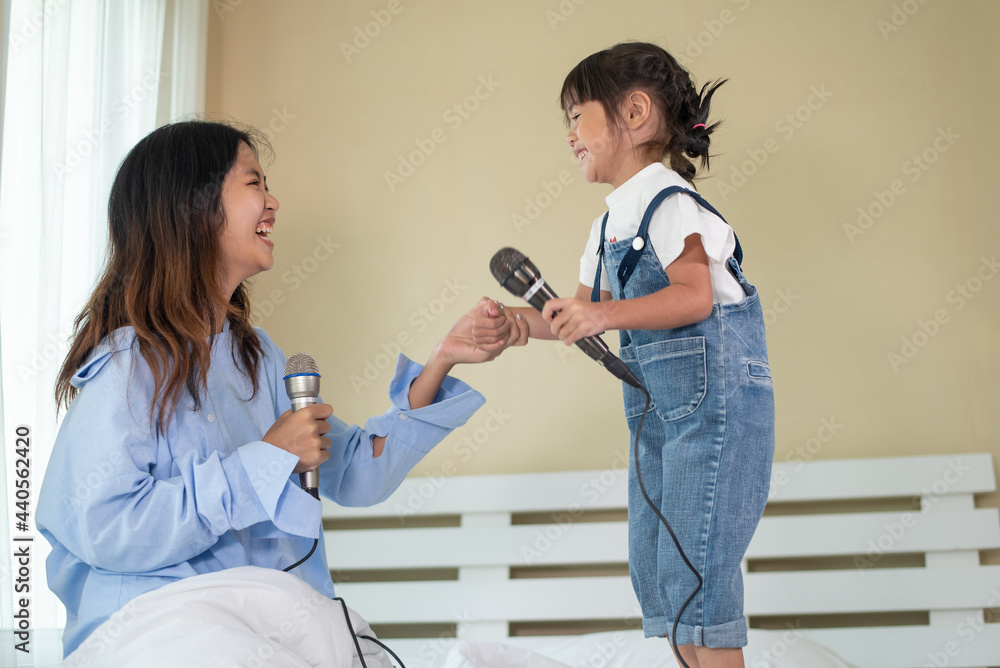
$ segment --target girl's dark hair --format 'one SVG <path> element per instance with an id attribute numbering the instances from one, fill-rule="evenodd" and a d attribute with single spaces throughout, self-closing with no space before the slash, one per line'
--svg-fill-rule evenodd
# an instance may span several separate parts
<path id="1" fill-rule="evenodd" d="M 212 342 L 219 325 L 216 314 L 219 304 L 228 304 L 225 318 L 231 327 L 233 359 L 252 383 L 254 396 L 258 390 L 257 371 L 263 348 L 250 320 L 250 288 L 243 282 L 231 296 L 223 293 L 221 282 L 219 236 L 226 222 L 222 201 L 222 185 L 243 143 L 257 153 L 268 144 L 258 131 L 215 122 L 187 121 L 160 127 L 136 144 L 122 161 L 112 186 L 108 205 L 109 245 L 107 264 L 90 299 L 76 319 L 71 348 L 60 370 L 55 389 L 56 404 L 68 406 L 78 392 L 69 382 L 101 340 L 117 328 L 132 326 L 140 352 L 152 372 L 155 387 L 148 417 L 157 422 L 157 431 L 165 428 L 186 389 L 198 410 L 202 388 L 206 387 Z"/>
<path id="2" fill-rule="evenodd" d="M 596 101 L 601 103 L 612 127 L 619 130 L 622 126 L 622 106 L 628 94 L 635 90 L 641 90 L 648 94 L 661 113 L 665 125 L 654 142 L 663 147 L 662 160 L 669 160 L 669 167 L 691 183 L 698 170 L 688 158 L 700 158 L 703 167 L 708 168 L 710 135 L 721 123 L 708 121 L 712 96 L 725 80 L 705 84 L 699 92 L 695 87 L 688 72 L 664 49 L 654 44 L 631 42 L 618 44 L 611 48 L 594 54 L 581 61 L 566 77 L 560 95 L 560 105 L 567 115 L 572 106 L 585 102 Z"/>

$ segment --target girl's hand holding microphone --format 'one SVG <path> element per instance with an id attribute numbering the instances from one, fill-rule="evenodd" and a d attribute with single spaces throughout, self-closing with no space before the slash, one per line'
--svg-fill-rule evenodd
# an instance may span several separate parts
<path id="1" fill-rule="evenodd" d="M 292 472 L 301 473 L 315 469 L 330 458 L 329 450 L 332 441 L 324 436 L 332 429 L 326 420 L 333 415 L 332 405 L 316 403 L 302 408 L 294 412 L 290 409 L 281 415 L 267 431 L 262 440 L 297 456 L 300 461 Z"/>
<path id="2" fill-rule="evenodd" d="M 550 324 L 552 334 L 567 345 L 571 345 L 586 337 L 602 335 L 608 328 L 606 308 L 609 302 L 591 302 L 572 297 L 551 299 L 545 303 L 541 314 L 543 319 Z"/>

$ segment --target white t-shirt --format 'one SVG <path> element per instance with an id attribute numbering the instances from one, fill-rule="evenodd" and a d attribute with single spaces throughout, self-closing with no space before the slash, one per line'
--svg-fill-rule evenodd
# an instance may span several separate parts
<path id="1" fill-rule="evenodd" d="M 692 234 L 699 234 L 709 261 L 714 303 L 723 304 L 740 302 L 745 296 L 742 289 L 725 265 L 735 248 L 735 236 L 733 230 L 720 218 L 702 207 L 689 195 L 679 193 L 665 199 L 654 212 L 648 228 L 649 241 L 664 269 L 682 253 L 685 239 Z M 661 163 L 655 163 L 646 167 L 606 197 L 609 213 L 605 237 L 609 241 L 631 238 L 637 234 L 643 215 L 653 198 L 664 188 L 677 185 L 692 190 L 692 186 L 678 174 Z M 596 275 L 600 233 L 604 214 L 594 220 L 589 240 L 580 262 L 580 283 L 592 287 Z M 607 272 L 602 270 L 601 290 L 611 291 Z"/>

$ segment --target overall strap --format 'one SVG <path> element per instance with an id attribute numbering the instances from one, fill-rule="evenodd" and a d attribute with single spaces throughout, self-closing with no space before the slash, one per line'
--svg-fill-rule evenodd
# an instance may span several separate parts
<path id="1" fill-rule="evenodd" d="M 600 293 L 600 289 L 604 251 L 604 241 L 609 212 L 606 212 L 603 219 L 599 239 L 599 248 L 597 253 L 598 257 L 597 269 L 592 291 L 591 302 L 598 302 L 601 300 Z"/>
<path id="2" fill-rule="evenodd" d="M 648 227 L 653 214 L 657 207 L 667 198 L 679 192 L 690 195 L 701 206 L 717 216 L 725 222 L 725 218 L 698 193 L 680 186 L 670 186 L 659 192 L 651 201 L 645 212 L 632 246 L 627 252 L 620 265 L 617 272 L 619 280 L 623 288 L 634 271 L 648 242 Z M 735 247 L 733 256 L 740 265 L 743 258 L 743 251 L 734 231 Z"/>

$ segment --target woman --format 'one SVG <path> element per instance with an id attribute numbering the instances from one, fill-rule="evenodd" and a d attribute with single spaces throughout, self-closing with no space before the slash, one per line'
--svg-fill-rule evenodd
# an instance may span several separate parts
<path id="1" fill-rule="evenodd" d="M 47 563 L 48 584 L 68 608 L 64 652 L 68 655 L 102 622 L 136 596 L 187 577 L 245 565 L 284 570 L 307 554 L 321 534 L 321 503 L 300 488 L 295 473 L 320 468 L 320 493 L 343 505 L 370 505 L 387 497 L 425 453 L 485 403 L 482 395 L 447 374 L 455 364 L 488 361 L 504 348 L 503 342 L 485 353 L 471 342 L 472 310 L 450 330 L 422 367 L 401 356 L 390 390 L 392 408 L 358 428 L 333 417 L 331 407 L 321 402 L 292 413 L 282 380 L 285 356 L 262 329 L 251 327 L 248 278 L 271 268 L 279 203 L 269 191 L 258 158 L 259 140 L 255 134 L 218 123 L 195 121 L 161 127 L 139 142 L 120 165 L 109 200 L 110 252 L 107 266 L 88 304 L 77 318 L 75 337 L 56 384 L 56 402 L 68 406 L 38 500 L 38 525 L 53 548 Z M 315 555 L 291 571 L 323 595 L 334 595 L 322 540 Z"/>

